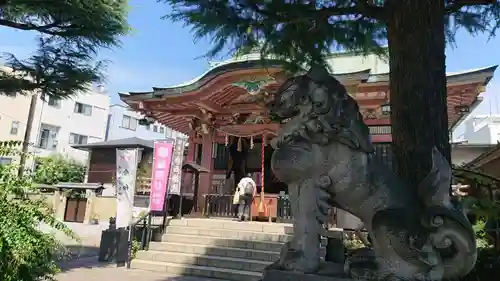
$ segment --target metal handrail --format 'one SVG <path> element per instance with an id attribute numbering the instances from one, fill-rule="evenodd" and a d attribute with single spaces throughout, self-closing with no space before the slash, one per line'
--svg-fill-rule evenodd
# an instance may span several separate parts
<path id="1" fill-rule="evenodd" d="M 140 246 L 139 250 L 148 250 L 151 237 L 152 214 L 150 210 L 147 213 L 140 217 L 136 221 L 131 223 L 127 228 L 129 232 L 128 239 L 128 245 L 127 264 L 127 268 L 130 268 L 132 257 L 132 245 L 135 238 L 135 230 L 138 225 L 142 223 L 142 232 L 141 237 Z"/>

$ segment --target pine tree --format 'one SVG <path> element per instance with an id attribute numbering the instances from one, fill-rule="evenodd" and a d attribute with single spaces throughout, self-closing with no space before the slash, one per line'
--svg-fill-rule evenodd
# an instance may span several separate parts
<path id="1" fill-rule="evenodd" d="M 39 33 L 37 53 L 24 60 L 17 59 L 15 54 L 3 54 L 8 69 L 0 69 L 0 93 L 9 95 L 26 94 L 32 95 L 19 168 L 19 176 L 23 175 L 30 137 L 34 114 L 39 96 L 43 99 L 48 96 L 59 98 L 66 98 L 85 90 L 94 83 L 100 83 L 104 80 L 103 73 L 104 62 L 94 60 L 99 49 L 120 46 L 120 36 L 124 35 L 130 30 L 127 23 L 128 5 L 128 0 L 0 0 L 0 26 Z"/>
<path id="2" fill-rule="evenodd" d="M 71 96 L 93 82 L 101 82 L 102 78 L 103 62 L 95 62 L 95 57 L 99 48 L 118 47 L 120 37 L 130 31 L 127 23 L 128 1 L 124 0 L 2 0 L 0 4 L 0 26 L 31 32 L 35 32 L 39 35 L 38 50 L 34 55 L 25 60 L 18 60 L 14 54 L 4 54 L 5 65 L 13 71 L 0 71 L 0 93 L 6 94 L 31 93 L 36 89 L 41 91 L 43 95 L 53 95 L 59 97 Z M 3 38 L 3 42 L 8 42 L 8 38 Z"/>
<path id="3" fill-rule="evenodd" d="M 223 1 L 215 0 L 159 0 L 173 6 L 172 12 L 164 17 L 176 21 L 181 21 L 192 28 L 196 38 L 207 37 L 212 39 L 213 47 L 206 55 L 212 56 L 226 49 L 235 52 L 260 46 L 263 57 L 270 54 L 293 62 L 288 67 L 296 68 L 300 65 L 324 64 L 325 55 L 333 49 L 383 54 L 383 45 L 388 44 L 390 72 L 391 117 L 395 168 L 401 178 L 416 187 L 431 168 L 431 149 L 435 146 L 450 160 L 450 148 L 448 131 L 445 50 L 446 41 L 453 43 L 453 38 L 458 28 L 464 28 L 471 33 L 488 32 L 493 36 L 500 25 L 500 2 L 496 0 L 339 0 L 332 1 L 246 0 Z"/>

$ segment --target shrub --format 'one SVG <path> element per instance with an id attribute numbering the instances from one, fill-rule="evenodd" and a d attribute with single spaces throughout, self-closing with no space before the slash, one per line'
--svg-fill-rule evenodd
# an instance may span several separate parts
<path id="1" fill-rule="evenodd" d="M 37 166 L 34 175 L 34 182 L 41 184 L 56 184 L 60 182 L 83 182 L 85 173 L 85 166 L 73 160 L 57 155 L 55 156 L 45 157 L 41 157 L 37 159 Z"/>
<path id="2" fill-rule="evenodd" d="M 32 186 L 33 180 L 29 175 L 17 177 L 18 166 L 14 165 L 0 166 L 0 281 L 21 281 L 52 280 L 58 269 L 56 262 L 57 257 L 64 253 L 64 248 L 57 240 L 53 234 L 43 232 L 39 226 L 42 222 L 49 226 L 62 232 L 71 237 L 77 239 L 72 231 L 61 222 L 54 218 L 52 210 L 46 203 L 43 197 L 36 199 L 28 198 L 27 194 L 38 191 Z M 0 155 L 13 154 L 13 147 L 20 144 L 17 142 L 0 142 Z"/>

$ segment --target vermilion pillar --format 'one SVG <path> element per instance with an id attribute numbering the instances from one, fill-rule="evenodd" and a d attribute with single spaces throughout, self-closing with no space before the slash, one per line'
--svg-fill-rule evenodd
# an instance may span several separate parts
<path id="1" fill-rule="evenodd" d="M 203 211 L 204 203 L 204 195 L 209 194 L 212 189 L 213 159 L 212 160 L 213 137 L 213 133 L 203 135 L 202 146 L 202 155 L 201 166 L 211 171 L 207 173 L 201 173 L 200 176 L 199 190 L 198 199 L 198 209 Z"/>

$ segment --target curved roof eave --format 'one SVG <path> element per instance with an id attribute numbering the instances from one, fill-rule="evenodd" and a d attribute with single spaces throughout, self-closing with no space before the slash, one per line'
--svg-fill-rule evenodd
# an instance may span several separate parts
<path id="1" fill-rule="evenodd" d="M 159 87 L 153 87 L 153 97 L 172 96 L 179 95 L 184 93 L 193 91 L 197 90 L 214 79 L 221 75 L 226 73 L 240 70 L 244 70 L 264 68 L 277 68 L 283 66 L 283 61 L 279 60 L 268 60 L 264 61 L 258 60 L 249 60 L 245 61 L 241 61 L 233 62 L 227 64 L 219 65 L 209 70 L 200 76 L 192 80 L 182 84 L 170 87 L 161 88 Z"/>
<path id="2" fill-rule="evenodd" d="M 499 65 L 491 65 L 493 66 L 488 66 L 486 67 L 468 70 L 464 71 L 447 73 L 447 78 L 449 79 L 453 79 L 460 80 L 460 78 L 464 78 L 471 75 L 478 75 L 482 74 L 486 75 L 484 83 L 484 85 L 487 85 L 493 77 L 493 75 L 498 66 Z"/>
<path id="3" fill-rule="evenodd" d="M 240 61 L 217 65 L 202 75 L 186 83 L 176 86 L 163 88 L 153 87 L 153 91 L 147 92 L 138 92 L 118 93 L 121 99 L 143 99 L 160 98 L 163 96 L 173 96 L 196 90 L 198 89 L 210 81 L 223 74 L 228 72 L 240 70 L 246 70 L 254 68 L 269 67 L 282 67 L 282 61 L 278 60 L 269 60 L 263 63 L 262 61 L 257 60 Z M 371 69 L 365 69 L 359 71 L 333 74 L 337 79 L 341 80 L 345 77 L 355 76 L 362 81 L 368 80 L 370 75 Z"/>
<path id="4" fill-rule="evenodd" d="M 260 60 L 262 59 L 248 59 L 244 60 L 233 60 L 215 65 L 199 76 L 193 79 L 183 83 L 168 87 L 153 87 L 154 90 L 160 90 L 180 88 L 186 87 L 190 86 L 199 82 L 205 78 L 211 76 L 215 77 L 224 73 L 237 70 L 242 70 L 250 68 L 261 67 L 280 67 L 284 64 L 282 60 L 272 59 Z"/>
<path id="5" fill-rule="evenodd" d="M 487 76 L 485 81 L 485 85 L 489 83 L 493 76 L 493 74 L 498 66 L 499 65 L 494 65 L 481 68 L 467 70 L 463 71 L 455 72 L 450 72 L 446 73 L 447 79 L 454 79 L 458 80 L 461 78 L 465 78 L 471 75 L 486 74 Z M 371 74 L 369 78 L 368 83 L 384 82 L 389 82 L 389 72 L 385 73 Z"/>

